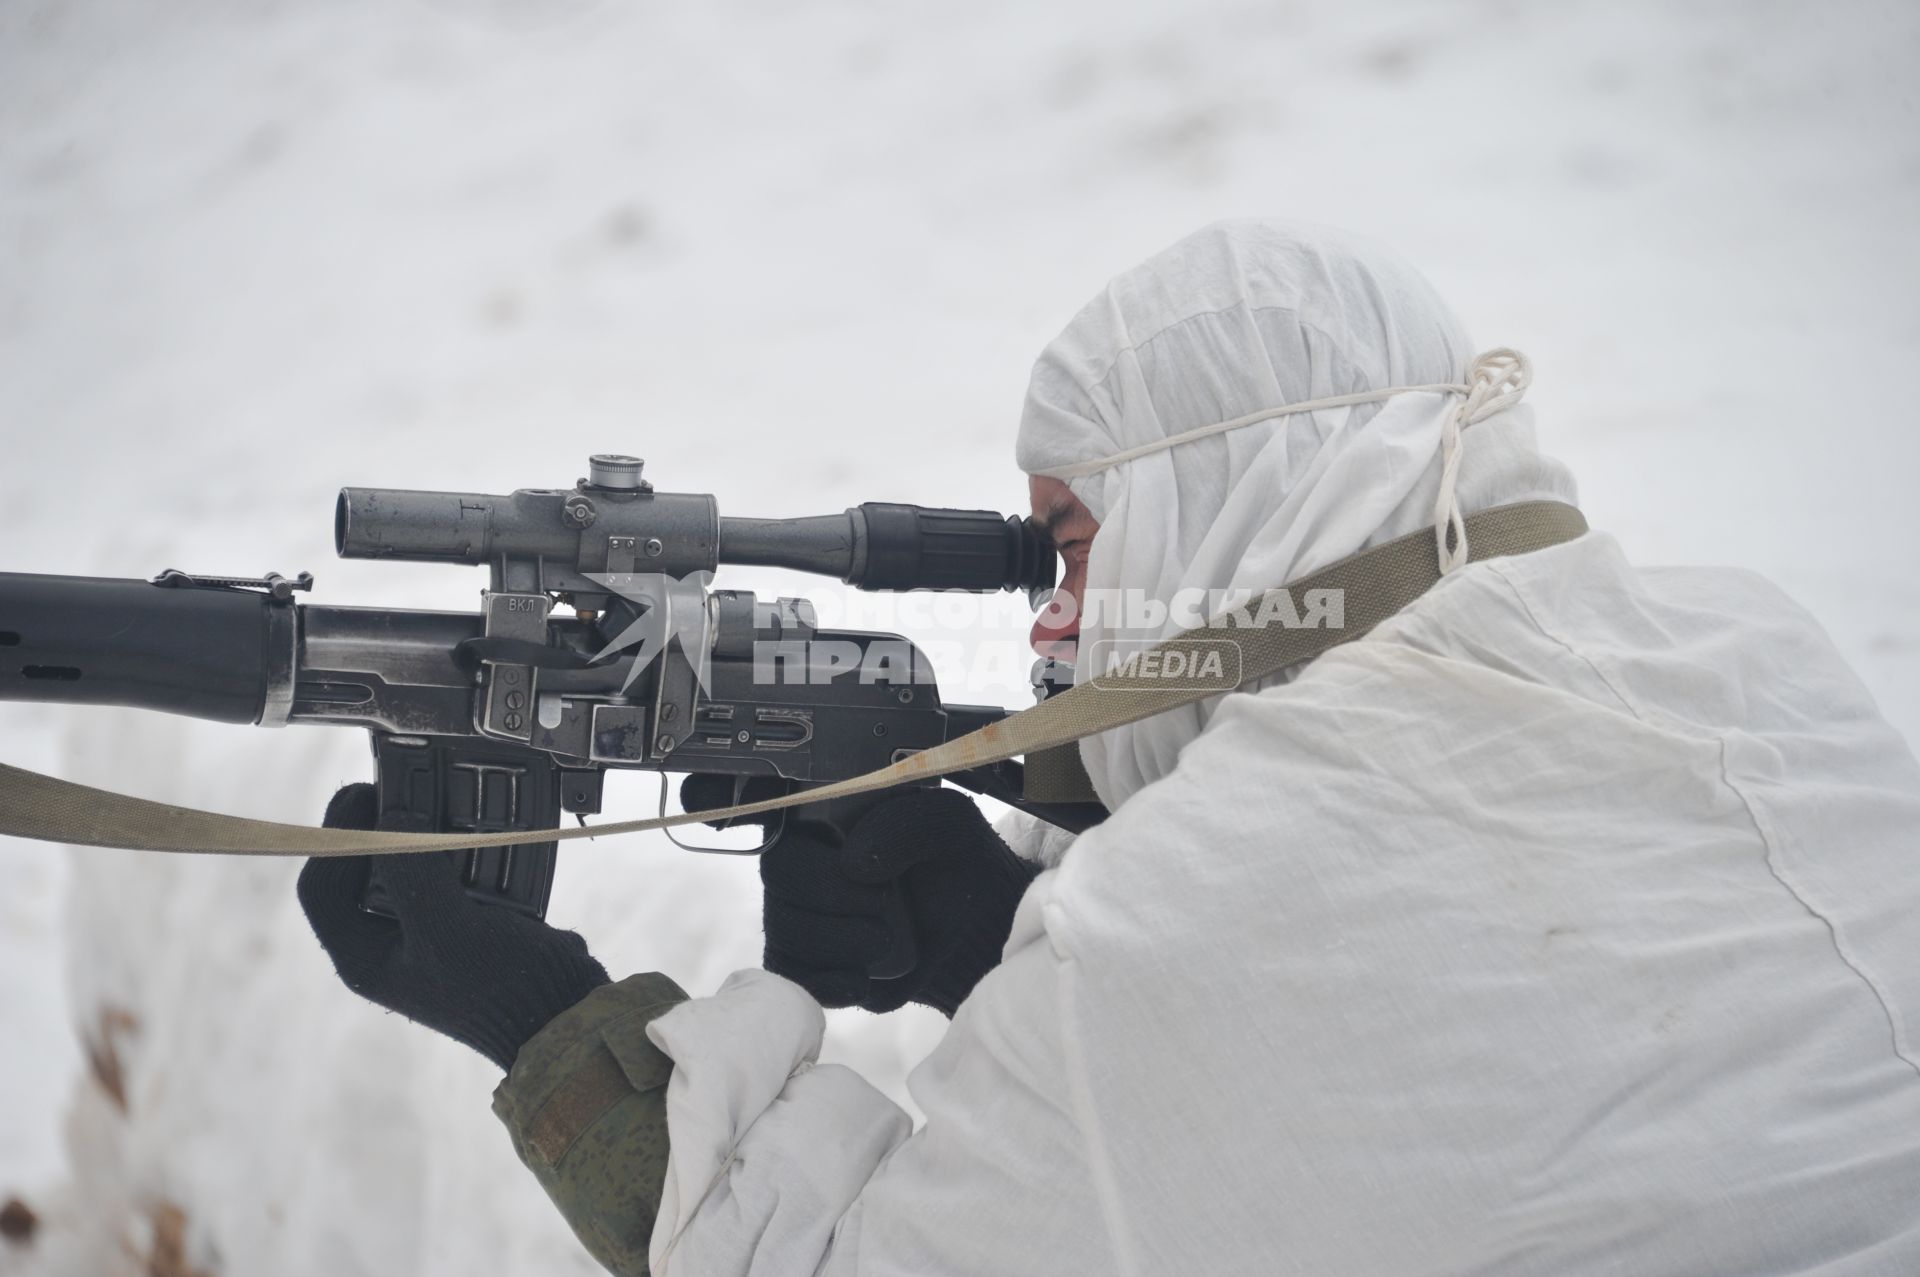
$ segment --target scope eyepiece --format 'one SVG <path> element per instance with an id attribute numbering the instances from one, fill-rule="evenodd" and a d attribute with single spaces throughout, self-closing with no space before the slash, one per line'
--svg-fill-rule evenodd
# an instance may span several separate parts
<path id="1" fill-rule="evenodd" d="M 867 545 L 864 560 L 844 579 L 860 588 L 874 590 L 950 589 L 979 591 L 1030 590 L 1054 584 L 1057 559 L 1049 542 L 1031 521 L 987 511 L 946 510 L 887 503 L 866 503 L 852 511 L 864 519 Z"/>

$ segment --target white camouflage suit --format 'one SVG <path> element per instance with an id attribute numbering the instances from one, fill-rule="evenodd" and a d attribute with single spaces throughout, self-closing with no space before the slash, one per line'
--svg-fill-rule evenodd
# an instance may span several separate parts
<path id="1" fill-rule="evenodd" d="M 651 1037 L 675 1062 L 667 1093 L 672 1159 L 651 1255 L 667 1274 L 1133 1274 L 1474 1275 L 1920 1274 L 1920 767 L 1813 619 L 1764 580 L 1741 570 L 1637 567 L 1599 530 L 1562 547 L 1463 567 L 1393 620 L 1286 679 L 1087 741 L 1082 754 L 1113 816 L 1054 856 L 1022 901 L 1001 965 L 981 982 L 911 1082 L 923 1129 L 848 1068 L 814 1066 L 822 1013 L 797 985 L 752 971 L 654 1021 Z M 1475 349 L 1423 280 L 1379 249 L 1299 226 L 1240 222 L 1207 228 L 1114 281 L 1041 356 L 1021 426 L 1018 461 L 1036 472 L 1284 404 L 1369 389 L 1460 381 Z M 1379 541 L 1432 525 L 1444 393 L 1275 418 L 1075 478 L 1073 489 L 1103 523 L 1090 560 L 1090 589 L 1268 588 Z M 1574 493 L 1563 468 L 1536 453 L 1524 405 L 1468 430 L 1457 492 L 1464 510 Z M 1159 630 L 1092 626 L 1084 637 L 1158 637 Z"/>

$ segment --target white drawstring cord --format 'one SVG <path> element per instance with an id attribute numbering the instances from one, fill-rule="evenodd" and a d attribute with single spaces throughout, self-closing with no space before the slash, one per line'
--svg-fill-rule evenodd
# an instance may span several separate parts
<path id="1" fill-rule="evenodd" d="M 1268 409 L 1141 444 L 1101 458 L 1034 471 L 1033 475 L 1064 480 L 1096 473 L 1131 460 L 1165 451 L 1180 445 L 1288 415 L 1379 401 L 1407 393 L 1440 393 L 1461 396 L 1461 402 L 1449 413 L 1443 427 L 1441 485 L 1435 509 L 1435 535 L 1440 568 L 1443 575 L 1466 563 L 1468 552 L 1464 524 L 1455 496 L 1463 430 L 1518 403 L 1532 380 L 1531 363 L 1523 353 L 1503 346 L 1479 355 L 1470 366 L 1467 382 L 1414 385 L 1329 397 Z"/>
<path id="2" fill-rule="evenodd" d="M 1464 524 L 1456 494 L 1457 475 L 1461 461 L 1463 430 L 1518 403 L 1532 379 L 1531 363 L 1524 354 L 1510 348 L 1495 348 L 1478 356 L 1469 370 L 1469 383 L 1460 389 L 1464 396 L 1443 424 L 1441 481 L 1434 511 L 1434 525 L 1440 574 L 1444 576 L 1466 564 L 1469 553 Z"/>

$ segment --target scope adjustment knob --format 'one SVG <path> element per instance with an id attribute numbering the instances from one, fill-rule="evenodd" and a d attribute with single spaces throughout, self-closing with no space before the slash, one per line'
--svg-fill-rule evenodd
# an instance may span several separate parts
<path id="1" fill-rule="evenodd" d="M 642 479 L 643 459 L 622 454 L 592 454 L 589 459 L 589 482 L 592 487 L 622 491 L 646 491 L 650 486 Z"/>

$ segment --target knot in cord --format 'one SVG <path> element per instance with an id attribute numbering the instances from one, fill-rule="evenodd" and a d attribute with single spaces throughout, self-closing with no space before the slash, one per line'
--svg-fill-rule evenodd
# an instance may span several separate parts
<path id="1" fill-rule="evenodd" d="M 1469 554 L 1465 528 L 1456 493 L 1463 430 L 1518 404 L 1532 380 L 1531 363 L 1522 352 L 1504 347 L 1490 350 L 1477 357 L 1470 368 L 1463 395 L 1443 424 L 1441 480 L 1434 511 L 1434 526 L 1439 569 L 1443 576 L 1466 564 Z"/>

